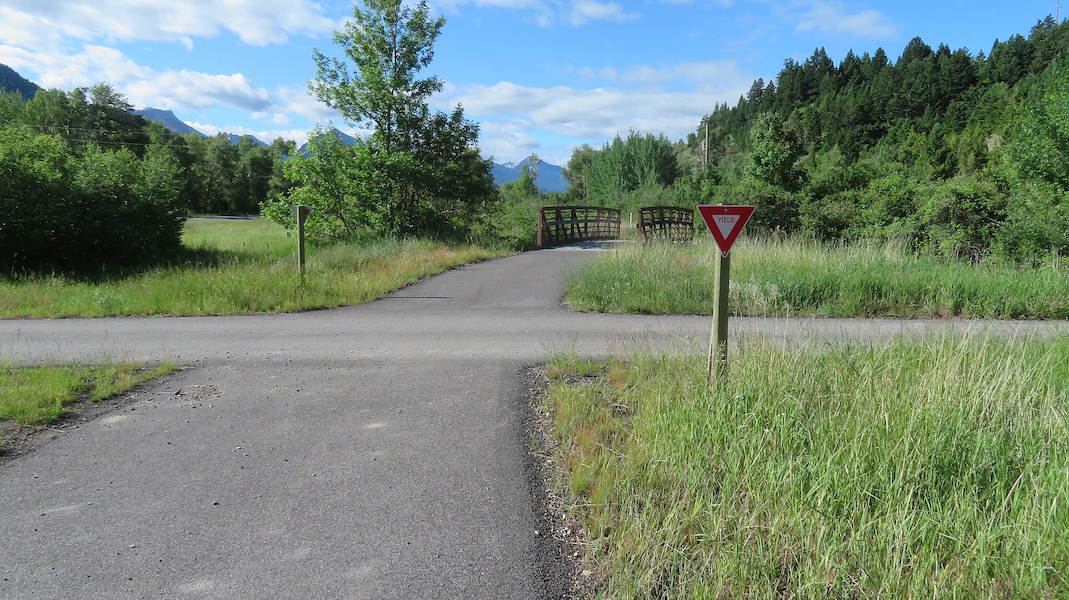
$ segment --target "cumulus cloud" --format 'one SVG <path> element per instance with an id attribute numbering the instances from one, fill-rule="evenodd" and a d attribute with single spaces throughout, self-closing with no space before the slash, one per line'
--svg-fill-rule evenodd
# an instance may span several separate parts
<path id="1" fill-rule="evenodd" d="M 597 0 L 433 0 L 432 4 L 439 10 L 454 11 L 465 5 L 472 5 L 476 7 L 494 7 L 518 10 L 527 13 L 536 24 L 546 27 L 558 24 L 581 26 L 593 21 L 623 22 L 638 19 L 638 14 L 625 11 L 622 5 L 616 2 Z"/>
<path id="2" fill-rule="evenodd" d="M 541 149 L 541 143 L 534 137 L 524 131 L 530 128 L 530 122 L 522 120 L 504 120 L 502 121 L 485 121 L 480 124 L 480 150 L 484 156 L 493 158 L 498 162 L 505 162 L 521 156 L 526 156 Z"/>
<path id="3" fill-rule="evenodd" d="M 171 0 L 167 2 L 132 2 L 125 0 L 8 0 L 0 16 L 0 41 L 34 48 L 50 42 L 49 38 L 29 39 L 7 30 L 15 29 L 17 23 L 35 30 L 47 27 L 66 36 L 84 40 L 96 39 L 130 41 L 138 40 L 191 42 L 190 37 L 214 36 L 227 30 L 247 44 L 260 45 L 285 42 L 294 34 L 322 34 L 332 31 L 337 24 L 324 16 L 321 6 L 308 0 Z"/>
<path id="4" fill-rule="evenodd" d="M 280 87 L 273 92 L 272 96 L 274 101 L 272 111 L 288 115 L 297 115 L 305 118 L 313 122 L 343 121 L 343 117 L 338 111 L 327 106 L 312 96 L 303 88 Z"/>
<path id="5" fill-rule="evenodd" d="M 742 70 L 735 60 L 688 62 L 658 67 L 643 65 L 637 65 L 622 69 L 608 67 L 597 69 L 586 67 L 576 70 L 585 79 L 649 85 L 660 85 L 675 81 L 682 81 L 704 87 L 712 86 L 733 87 L 750 83 L 753 78 Z"/>
<path id="6" fill-rule="evenodd" d="M 255 112 L 251 115 L 253 119 L 269 121 L 274 124 L 283 126 L 291 124 L 292 121 L 289 116 L 282 113 L 276 112 L 258 111 L 260 112 Z"/>
<path id="7" fill-rule="evenodd" d="M 227 75 L 183 71 L 162 72 L 126 85 L 125 90 L 131 101 L 137 104 L 152 105 L 181 106 L 196 108 L 206 108 L 221 104 L 253 112 L 262 111 L 272 105 L 267 90 L 253 86 L 243 74 L 238 73 Z"/>
<path id="8" fill-rule="evenodd" d="M 812 0 L 808 8 L 801 16 L 795 27 L 796 31 L 808 31 L 812 30 L 830 33 L 842 33 L 873 38 L 888 38 L 896 35 L 897 29 L 893 22 L 880 11 L 871 9 L 853 13 L 840 3 L 826 0 Z"/>
<path id="9" fill-rule="evenodd" d="M 629 21 L 638 18 L 638 14 L 625 12 L 619 3 L 611 2 L 602 2 L 595 0 L 576 0 L 572 5 L 569 16 L 570 23 L 575 26 L 580 26 L 590 21 L 601 20 L 619 22 Z"/>
<path id="10" fill-rule="evenodd" d="M 101 81 L 120 82 L 140 79 L 151 76 L 152 70 L 136 63 L 114 48 L 92 45 L 85 46 L 83 51 L 69 54 L 63 53 L 35 52 L 12 46 L 0 45 L 0 62 L 17 69 L 28 69 L 39 73 L 38 83 L 45 87 L 53 87 L 65 89 L 81 86 L 87 86 Z"/>
<path id="11" fill-rule="evenodd" d="M 0 62 L 17 69 L 29 70 L 38 73 L 37 82 L 47 88 L 70 89 L 89 86 L 102 81 L 110 83 L 125 93 L 134 105 L 200 109 L 223 105 L 251 112 L 266 112 L 274 105 L 269 92 L 252 84 L 246 76 L 240 73 L 226 74 L 212 74 L 181 70 L 157 71 L 137 63 L 115 48 L 87 44 L 81 52 L 67 53 L 36 52 L 0 44 Z M 275 123 L 282 124 L 283 114 L 270 116 Z"/>
<path id="12" fill-rule="evenodd" d="M 478 85 L 453 87 L 435 101 L 442 108 L 461 102 L 470 116 L 483 121 L 485 132 L 500 144 L 503 131 L 487 127 L 487 120 L 511 119 L 513 131 L 527 134 L 539 130 L 562 136 L 577 138 L 604 139 L 633 130 L 658 133 L 677 138 L 692 130 L 700 119 L 715 103 L 733 100 L 746 91 L 748 85 L 717 90 L 670 91 L 659 89 L 598 88 L 586 89 L 563 86 L 544 88 L 524 86 L 505 81 L 488 86 Z"/>

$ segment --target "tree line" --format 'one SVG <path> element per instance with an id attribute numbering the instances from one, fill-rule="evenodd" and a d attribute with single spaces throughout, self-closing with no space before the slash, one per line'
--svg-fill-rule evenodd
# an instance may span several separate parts
<path id="1" fill-rule="evenodd" d="M 598 148 L 578 147 L 568 164 L 569 200 L 623 206 L 653 203 L 757 203 L 753 227 L 812 236 L 823 240 L 900 239 L 917 249 L 952 258 L 979 260 L 1002 258 L 1023 262 L 1046 261 L 1069 252 L 1069 86 L 1069 26 L 1047 16 L 1028 32 L 995 43 L 988 54 L 931 46 L 914 37 L 894 62 L 883 49 L 858 55 L 850 51 L 837 65 L 821 47 L 802 63 L 788 59 L 774 81 L 757 80 L 735 105 L 717 104 L 685 140 L 673 143 L 661 137 L 633 134 Z"/>
<path id="2" fill-rule="evenodd" d="M 124 96 L 106 83 L 70 91 L 38 90 L 30 100 L 17 93 L 0 93 L 0 214 L 0 252 L 4 266 L 17 269 L 47 266 L 73 269 L 102 263 L 121 264 L 148 260 L 177 251 L 183 218 L 191 214 L 254 214 L 269 196 L 283 194 L 290 186 L 280 170 L 283 157 L 294 152 L 294 143 L 278 139 L 265 147 L 245 136 L 234 145 L 226 133 L 204 138 L 195 134 L 175 135 L 163 126 L 135 114 Z"/>

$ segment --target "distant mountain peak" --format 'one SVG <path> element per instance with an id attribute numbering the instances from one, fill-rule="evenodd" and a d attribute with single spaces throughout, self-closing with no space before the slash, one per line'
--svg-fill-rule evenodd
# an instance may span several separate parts
<path id="1" fill-rule="evenodd" d="M 149 120 L 159 123 L 172 132 L 178 135 L 193 133 L 201 137 L 209 137 L 201 132 L 190 126 L 180 119 L 170 109 L 162 109 L 151 107 L 146 107 L 142 109 L 132 111 L 133 114 L 139 115 Z"/>
<path id="2" fill-rule="evenodd" d="M 563 168 L 539 159 L 533 165 L 530 156 L 518 162 L 509 162 L 502 164 L 494 163 L 492 171 L 495 184 L 499 185 L 518 180 L 522 169 L 526 166 L 535 173 L 535 184 L 543 193 L 558 192 L 562 193 L 567 190 L 570 184 L 563 175 Z"/>
<path id="3" fill-rule="evenodd" d="M 342 144 L 349 146 L 358 143 L 357 139 L 343 132 L 335 127 L 333 127 L 325 131 L 320 135 L 333 135 L 339 138 Z M 308 144 L 307 142 L 300 146 L 298 152 L 304 155 L 308 155 L 307 149 Z"/>

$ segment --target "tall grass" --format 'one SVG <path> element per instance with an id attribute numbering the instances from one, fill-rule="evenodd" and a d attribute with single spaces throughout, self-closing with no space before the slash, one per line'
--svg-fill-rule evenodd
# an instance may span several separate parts
<path id="1" fill-rule="evenodd" d="M 1050 267 L 1026 269 L 1010 265 L 949 263 L 914 254 L 894 244 L 866 244 L 831 246 L 794 239 L 751 239 L 738 242 L 732 253 L 731 309 L 735 314 L 757 316 L 898 317 L 1069 318 L 1069 270 Z M 637 244 L 601 256 L 584 269 L 569 273 L 567 301 L 578 310 L 664 314 L 709 314 L 712 304 L 712 272 L 717 250 L 706 240 L 689 245 Z"/>
<path id="2" fill-rule="evenodd" d="M 424 277 L 493 255 L 489 250 L 470 245 L 454 246 L 427 240 L 380 239 L 310 250 L 305 284 L 298 279 L 294 255 L 295 241 L 280 227 L 264 219 L 248 221 L 188 221 L 183 237 L 186 253 L 167 264 L 126 271 L 108 271 L 98 276 L 54 274 L 0 278 L 0 317 L 91 317 L 133 315 L 209 315 L 288 312 L 363 303 Z"/>
<path id="3" fill-rule="evenodd" d="M 545 405 L 561 444 L 557 455 L 603 582 L 595 591 L 598 598 L 962 598 L 1069 598 L 1069 338 L 1012 345 L 1003 341 L 949 338 L 931 342 L 898 343 L 884 348 L 840 347 L 786 351 L 750 341 L 734 355 L 726 384 L 707 388 L 701 357 L 643 356 L 630 363 L 609 362 L 593 385 L 568 383 L 569 360 L 559 359 Z"/>

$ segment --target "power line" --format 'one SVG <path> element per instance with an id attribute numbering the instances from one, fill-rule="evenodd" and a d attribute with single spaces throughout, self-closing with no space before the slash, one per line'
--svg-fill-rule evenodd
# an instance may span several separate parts
<path id="1" fill-rule="evenodd" d="M 68 141 L 81 142 L 95 144 L 109 145 L 126 146 L 130 145 L 143 146 L 151 146 L 166 147 L 166 145 L 155 142 L 150 142 L 146 143 L 140 142 L 128 142 L 104 140 L 65 137 L 64 139 Z"/>

